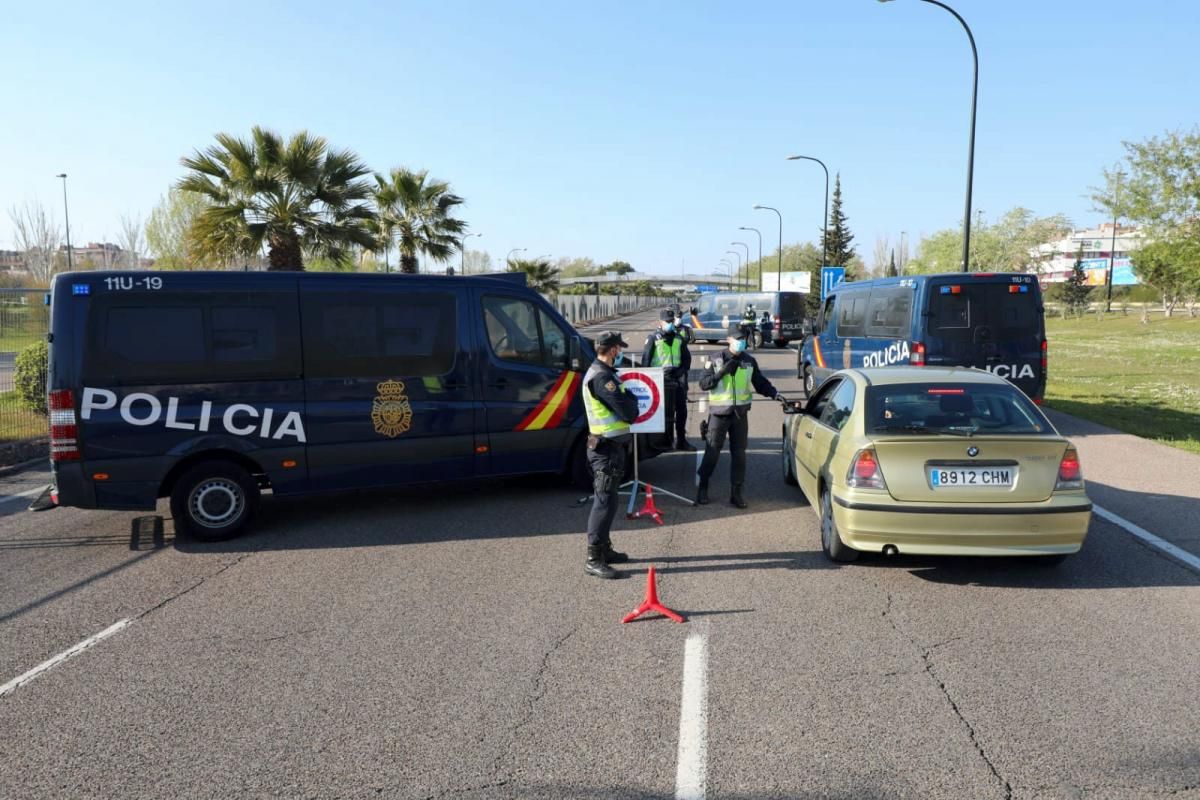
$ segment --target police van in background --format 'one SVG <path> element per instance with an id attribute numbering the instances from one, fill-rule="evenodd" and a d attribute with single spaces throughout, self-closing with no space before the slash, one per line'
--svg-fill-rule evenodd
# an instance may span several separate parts
<path id="1" fill-rule="evenodd" d="M 524 286 L 524 275 L 458 277 L 216 272 L 90 272 L 59 274 L 52 285 L 48 396 L 51 420 L 51 458 L 58 505 L 100 509 L 153 510 L 159 498 L 168 497 L 177 529 L 200 539 L 229 538 L 245 526 L 264 488 L 281 496 L 535 473 L 564 473 L 583 485 L 590 484 L 585 457 L 586 423 L 579 391 L 583 372 L 594 358 L 591 346 L 541 296 Z"/>
<path id="2" fill-rule="evenodd" d="M 954 273 L 873 280 L 838 284 L 825 300 L 811 334 L 799 350 L 797 371 L 809 396 L 833 372 L 848 367 L 879 367 L 895 365 L 962 366 L 981 368 L 1012 382 L 1038 404 L 1044 396 L 1047 370 L 1047 350 L 1042 299 L 1036 275 L 999 273 Z"/>
<path id="3" fill-rule="evenodd" d="M 783 348 L 791 341 L 802 339 L 804 332 L 806 295 L 799 292 L 715 292 L 702 294 L 691 310 L 692 335 L 694 339 L 715 342 L 723 341 L 728 335 L 728 326 L 742 320 L 748 306 L 754 306 L 757 323 L 764 311 L 768 312 L 773 324 L 773 341 L 776 347 Z"/>

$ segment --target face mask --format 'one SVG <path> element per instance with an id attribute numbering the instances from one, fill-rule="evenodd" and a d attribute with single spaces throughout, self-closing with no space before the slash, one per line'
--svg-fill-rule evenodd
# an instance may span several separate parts
<path id="1" fill-rule="evenodd" d="M 675 331 L 675 325 L 672 323 L 668 323 L 663 326 L 663 333 L 670 333 Z"/>
<path id="2" fill-rule="evenodd" d="M 736 340 L 731 343 L 730 349 L 733 354 L 742 354 L 746 349 L 748 343 L 744 340 Z"/>

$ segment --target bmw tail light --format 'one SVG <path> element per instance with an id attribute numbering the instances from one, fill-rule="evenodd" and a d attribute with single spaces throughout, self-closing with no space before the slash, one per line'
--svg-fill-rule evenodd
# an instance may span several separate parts
<path id="1" fill-rule="evenodd" d="M 924 344 L 920 342 L 913 342 L 910 353 L 910 366 L 926 366 L 926 348 Z"/>
<path id="2" fill-rule="evenodd" d="M 856 453 L 847 475 L 847 485 L 852 488 L 863 488 L 886 489 L 886 483 L 881 472 L 876 454 L 873 448 L 865 448 Z"/>
<path id="3" fill-rule="evenodd" d="M 49 392 L 48 405 L 50 421 L 50 450 L 51 460 L 56 462 L 81 460 L 78 436 L 78 428 L 75 411 L 73 391 L 69 390 L 58 390 Z"/>
<path id="4" fill-rule="evenodd" d="M 1077 451 L 1073 446 L 1068 446 L 1060 462 L 1056 490 L 1071 489 L 1083 489 L 1083 478 L 1081 464 Z"/>

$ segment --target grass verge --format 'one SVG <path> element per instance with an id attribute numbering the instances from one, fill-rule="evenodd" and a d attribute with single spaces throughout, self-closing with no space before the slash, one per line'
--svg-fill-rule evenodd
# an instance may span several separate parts
<path id="1" fill-rule="evenodd" d="M 1050 360 L 1046 402 L 1049 407 L 1123 431 L 1200 454 L 1200 318 L 1190 318 L 1185 313 L 1170 319 L 1153 316 L 1149 324 L 1141 324 L 1139 315 L 1111 315 L 1101 321 L 1094 316 L 1073 320 L 1047 319 L 1047 334 L 1050 344 Z"/>
<path id="2" fill-rule="evenodd" d="M 48 436 L 49 426 L 47 418 L 22 407 L 15 392 L 0 392 L 0 443 L 4 443 Z"/>

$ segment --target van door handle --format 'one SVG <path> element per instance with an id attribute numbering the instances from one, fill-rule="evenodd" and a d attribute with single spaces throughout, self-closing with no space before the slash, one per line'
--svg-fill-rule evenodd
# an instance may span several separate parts
<path id="1" fill-rule="evenodd" d="M 490 388 L 494 388 L 501 389 L 506 387 L 508 382 L 507 379 L 508 378 L 500 377 L 488 384 Z"/>
<path id="2" fill-rule="evenodd" d="M 467 388 L 467 384 L 464 382 L 453 382 L 445 384 L 445 388 L 449 390 L 459 390 Z"/>

